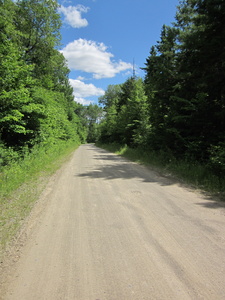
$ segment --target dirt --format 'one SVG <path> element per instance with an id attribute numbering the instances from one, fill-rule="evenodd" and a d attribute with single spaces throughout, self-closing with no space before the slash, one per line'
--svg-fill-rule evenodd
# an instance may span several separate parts
<path id="1" fill-rule="evenodd" d="M 1 265 L 1 299 L 8 300 L 60 300 L 103 300 L 158 299 L 162 300 L 177 299 L 225 299 L 225 208 L 223 203 L 217 202 L 196 191 L 183 186 L 146 168 L 91 145 L 82 145 L 74 153 L 71 159 L 53 176 L 23 227 L 15 245 L 8 253 Z"/>

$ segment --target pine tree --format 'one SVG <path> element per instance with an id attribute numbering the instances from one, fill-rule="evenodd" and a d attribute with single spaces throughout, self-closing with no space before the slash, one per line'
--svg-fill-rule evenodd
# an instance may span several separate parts
<path id="1" fill-rule="evenodd" d="M 179 37 L 179 46 L 180 50 L 178 63 L 179 66 L 178 71 L 180 75 L 179 83 L 180 87 L 175 96 L 176 99 L 183 99 L 189 109 L 185 109 L 189 114 L 189 121 L 185 131 L 182 133 L 186 140 L 187 150 L 193 155 L 200 158 L 204 158 L 208 156 L 208 149 L 210 145 L 215 144 L 224 139 L 223 134 L 225 121 L 224 98 L 224 91 L 225 69 L 224 64 L 225 58 L 224 45 L 225 33 L 224 29 L 225 15 L 225 5 L 223 0 L 209 0 L 201 1 L 193 0 L 191 1 L 183 1 L 180 6 L 177 15 L 177 21 L 176 25 L 180 32 Z M 183 115 L 179 108 L 178 114 Z"/>

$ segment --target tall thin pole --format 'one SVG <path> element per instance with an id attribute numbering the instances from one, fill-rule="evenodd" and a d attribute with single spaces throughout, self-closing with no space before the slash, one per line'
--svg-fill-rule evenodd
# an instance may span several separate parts
<path id="1" fill-rule="evenodd" d="M 133 79 L 136 79 L 135 68 L 135 61 L 133 57 Z"/>

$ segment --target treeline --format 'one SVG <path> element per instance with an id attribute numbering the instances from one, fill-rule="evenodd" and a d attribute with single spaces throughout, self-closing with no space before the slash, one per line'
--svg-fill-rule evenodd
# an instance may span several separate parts
<path id="1" fill-rule="evenodd" d="M 105 115 L 101 125 L 101 142 L 108 143 L 114 142 L 125 143 L 130 146 L 162 152 L 167 156 L 188 161 L 197 161 L 207 165 L 213 172 L 224 177 L 225 165 L 225 25 L 225 0 L 185 0 L 180 2 L 176 13 L 175 22 L 170 26 L 163 26 L 160 38 L 156 45 L 151 47 L 150 55 L 146 60 L 144 69 L 145 73 L 144 80 L 134 77 L 129 78 L 124 84 L 109 86 L 105 94 L 99 100 L 104 107 Z"/>
<path id="2" fill-rule="evenodd" d="M 73 141 L 76 143 L 85 142 L 87 135 L 87 129 L 86 122 L 83 115 L 78 115 L 81 110 L 81 105 L 74 102 L 73 91 L 68 78 L 69 71 L 64 56 L 58 51 L 60 44 L 60 30 L 61 24 L 60 17 L 57 11 L 58 7 L 57 1 L 53 0 L 21 0 L 17 1 L 7 0 L 0 0 L 0 160 L 1 166 L 9 164 L 13 159 L 17 159 L 38 145 L 44 146 L 63 142 Z"/>

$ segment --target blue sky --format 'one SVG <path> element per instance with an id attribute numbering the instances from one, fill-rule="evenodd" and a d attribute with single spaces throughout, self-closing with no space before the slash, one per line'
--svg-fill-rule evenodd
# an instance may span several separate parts
<path id="1" fill-rule="evenodd" d="M 61 51 L 67 60 L 70 71 L 70 82 L 74 89 L 75 101 L 85 104 L 94 103 L 98 103 L 99 96 L 103 95 L 108 85 L 124 83 L 132 74 L 134 60 L 136 75 L 144 78 L 144 72 L 139 68 L 143 67 L 149 54 L 151 46 L 156 44 L 160 38 L 160 34 L 163 24 L 170 25 L 174 20 L 177 5 L 179 4 L 179 0 L 80 0 L 75 1 L 63 0 L 59 2 L 60 6 L 59 10 L 63 23 L 61 31 L 62 37 L 62 41 Z"/>

